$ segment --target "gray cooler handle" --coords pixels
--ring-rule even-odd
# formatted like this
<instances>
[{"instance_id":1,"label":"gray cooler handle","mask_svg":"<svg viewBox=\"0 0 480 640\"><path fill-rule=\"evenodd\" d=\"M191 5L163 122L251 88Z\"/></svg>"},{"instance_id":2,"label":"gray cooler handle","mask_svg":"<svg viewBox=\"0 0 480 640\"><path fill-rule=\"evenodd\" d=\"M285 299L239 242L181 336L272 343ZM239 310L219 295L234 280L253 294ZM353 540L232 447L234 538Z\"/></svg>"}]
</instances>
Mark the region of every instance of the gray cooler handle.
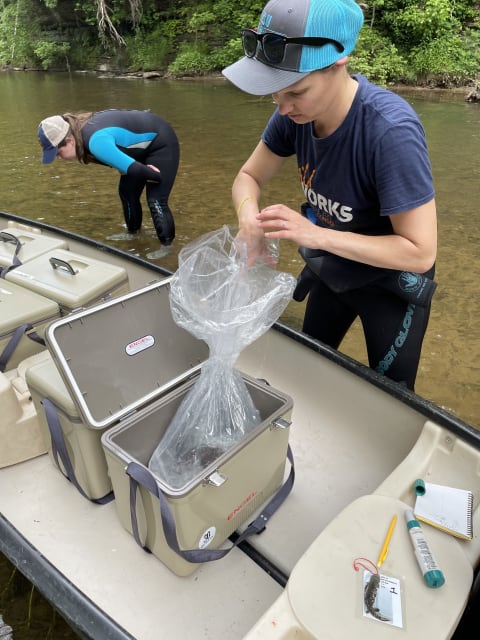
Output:
<instances>
[{"instance_id":1,"label":"gray cooler handle","mask_svg":"<svg viewBox=\"0 0 480 640\"><path fill-rule=\"evenodd\" d=\"M52 448L52 454L58 468L61 472L76 488L82 496L95 503L100 504L106 504L114 499L114 495L113 491L98 499L91 499L83 490L77 479L69 456L57 411L55 406L49 398L44 398L40 401L44 408L47 422L51 438ZM59 463L59 457L63 465L64 472Z\"/></svg>"},{"instance_id":2,"label":"gray cooler handle","mask_svg":"<svg viewBox=\"0 0 480 640\"><path fill-rule=\"evenodd\" d=\"M23 336L25 335L32 340L44 346L45 346L45 341L40 337L36 331L26 332L34 329L31 324L26 323L16 328L9 341L0 355L0 372L5 372L8 362L18 345Z\"/></svg>"},{"instance_id":3,"label":"gray cooler handle","mask_svg":"<svg viewBox=\"0 0 480 640\"><path fill-rule=\"evenodd\" d=\"M61 269L64 271L66 271L72 275L76 275L76 271L68 261L52 256L48 259L53 269Z\"/></svg>"},{"instance_id":4,"label":"gray cooler handle","mask_svg":"<svg viewBox=\"0 0 480 640\"><path fill-rule=\"evenodd\" d=\"M19 239L14 235L4 231L0 233L0 241L8 243L15 244L15 247L12 264L8 266L1 270L0 275L1 278L5 278L7 273L11 270L21 265L22 264L18 257L18 254L20 250L22 245Z\"/></svg>"},{"instance_id":5,"label":"gray cooler handle","mask_svg":"<svg viewBox=\"0 0 480 640\"><path fill-rule=\"evenodd\" d=\"M261 533L265 528L268 521L290 493L294 483L295 473L293 454L288 444L287 456L291 466L290 473L286 481L267 504L260 515L240 534L231 547L224 549L196 549L184 550L180 548L177 537L175 521L167 500L160 489L156 480L148 468L136 462L130 462L126 468L126 472L130 479L130 507L132 530L136 542L146 551L151 552L140 540L136 511L136 492L139 485L143 487L159 499L161 517L165 538L170 548L187 561L194 563L202 563L220 559L251 535Z\"/></svg>"}]
</instances>

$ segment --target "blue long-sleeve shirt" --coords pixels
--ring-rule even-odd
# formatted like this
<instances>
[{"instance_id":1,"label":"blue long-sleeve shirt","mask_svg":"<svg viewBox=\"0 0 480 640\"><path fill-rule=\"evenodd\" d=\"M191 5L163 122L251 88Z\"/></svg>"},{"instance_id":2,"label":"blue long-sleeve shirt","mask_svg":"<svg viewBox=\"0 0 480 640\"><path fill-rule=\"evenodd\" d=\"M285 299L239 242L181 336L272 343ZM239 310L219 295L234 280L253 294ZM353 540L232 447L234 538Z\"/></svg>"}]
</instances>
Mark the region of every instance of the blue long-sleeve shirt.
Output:
<instances>
[{"instance_id":1,"label":"blue long-sleeve shirt","mask_svg":"<svg viewBox=\"0 0 480 640\"><path fill-rule=\"evenodd\" d=\"M101 163L119 170L123 173L127 173L128 168L136 161L143 162L148 158L150 148L165 123L163 119L149 111L129 110L116 110L112 109L94 113L92 117L82 128L82 136L85 148L95 159Z\"/></svg>"}]
</instances>

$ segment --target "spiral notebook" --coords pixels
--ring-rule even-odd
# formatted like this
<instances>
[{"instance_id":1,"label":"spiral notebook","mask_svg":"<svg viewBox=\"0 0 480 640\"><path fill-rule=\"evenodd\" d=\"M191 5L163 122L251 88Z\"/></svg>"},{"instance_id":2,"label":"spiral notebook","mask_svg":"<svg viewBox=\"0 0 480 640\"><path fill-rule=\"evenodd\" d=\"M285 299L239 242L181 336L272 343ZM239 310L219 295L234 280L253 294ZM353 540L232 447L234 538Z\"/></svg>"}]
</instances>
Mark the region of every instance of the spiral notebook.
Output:
<instances>
[{"instance_id":1,"label":"spiral notebook","mask_svg":"<svg viewBox=\"0 0 480 640\"><path fill-rule=\"evenodd\" d=\"M417 519L462 539L471 540L473 536L473 525L472 521L473 511L473 493L468 490L430 483L425 483L425 495L417 495L414 512Z\"/></svg>"}]
</instances>

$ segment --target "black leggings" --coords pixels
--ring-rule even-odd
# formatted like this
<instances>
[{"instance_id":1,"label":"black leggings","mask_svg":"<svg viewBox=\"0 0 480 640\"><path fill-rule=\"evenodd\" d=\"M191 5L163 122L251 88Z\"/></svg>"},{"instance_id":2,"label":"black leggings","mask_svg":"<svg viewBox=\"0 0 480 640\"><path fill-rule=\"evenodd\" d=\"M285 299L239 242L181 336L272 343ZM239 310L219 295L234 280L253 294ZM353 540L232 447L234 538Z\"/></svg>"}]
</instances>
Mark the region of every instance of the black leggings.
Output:
<instances>
[{"instance_id":1,"label":"black leggings","mask_svg":"<svg viewBox=\"0 0 480 640\"><path fill-rule=\"evenodd\" d=\"M419 363L422 345L430 314L430 303L426 306L416 305L406 302L394 294L375 284L367 285L351 291L340 293L335 293L316 277L308 298L303 327L304 332L334 348L338 348L345 335L358 315L361 320L366 342L369 364L372 369L398 382L403 383L413 391ZM433 269L424 275L433 277Z\"/></svg>"},{"instance_id":2,"label":"black leggings","mask_svg":"<svg viewBox=\"0 0 480 640\"><path fill-rule=\"evenodd\" d=\"M174 184L179 164L179 145L177 137L174 131L167 122L164 122L158 136L149 148L147 156L141 162L146 165L151 164L160 170L161 182L149 182L126 175L121 176L119 184L119 195L122 203L125 221L128 231L133 234L140 229L142 222L142 209L140 198L145 186L147 201L155 225L156 219L155 215L159 205L169 212L168 199Z\"/></svg>"}]
</instances>

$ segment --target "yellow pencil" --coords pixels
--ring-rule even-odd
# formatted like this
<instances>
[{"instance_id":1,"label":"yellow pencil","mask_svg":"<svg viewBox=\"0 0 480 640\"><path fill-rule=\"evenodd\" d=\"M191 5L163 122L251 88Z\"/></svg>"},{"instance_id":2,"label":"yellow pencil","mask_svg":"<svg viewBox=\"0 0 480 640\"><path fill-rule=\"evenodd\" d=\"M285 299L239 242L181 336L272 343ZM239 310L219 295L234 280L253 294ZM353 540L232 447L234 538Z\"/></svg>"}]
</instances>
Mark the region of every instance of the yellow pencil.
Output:
<instances>
[{"instance_id":1,"label":"yellow pencil","mask_svg":"<svg viewBox=\"0 0 480 640\"><path fill-rule=\"evenodd\" d=\"M396 524L397 519L397 515L394 515L392 519L385 538L377 563L377 566L380 567L387 557L389 544Z\"/></svg>"}]
</instances>

